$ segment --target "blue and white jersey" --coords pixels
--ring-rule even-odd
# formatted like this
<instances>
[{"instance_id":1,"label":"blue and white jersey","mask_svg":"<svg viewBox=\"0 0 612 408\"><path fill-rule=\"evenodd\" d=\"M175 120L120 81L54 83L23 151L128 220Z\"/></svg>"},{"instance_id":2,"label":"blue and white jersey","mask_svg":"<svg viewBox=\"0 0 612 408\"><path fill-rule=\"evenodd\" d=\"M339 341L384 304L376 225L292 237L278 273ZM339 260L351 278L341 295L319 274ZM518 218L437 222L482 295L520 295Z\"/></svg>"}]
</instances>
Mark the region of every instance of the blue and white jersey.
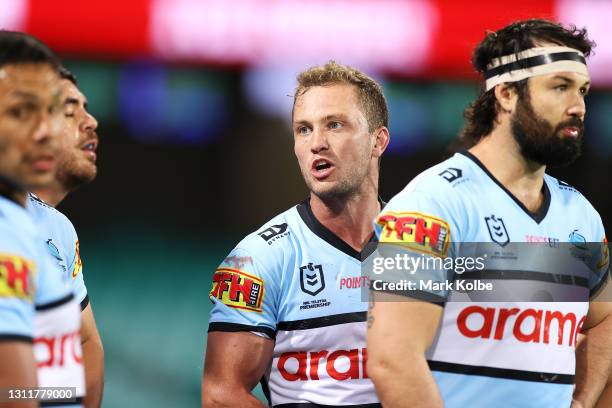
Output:
<instances>
[{"instance_id":1,"label":"blue and white jersey","mask_svg":"<svg viewBox=\"0 0 612 408\"><path fill-rule=\"evenodd\" d=\"M74 289L75 297L80 304L82 310L88 305L89 301L87 290L84 281L82 270L82 262L80 257L79 240L74 227L70 220L63 214L59 211L45 203L33 194L30 193L27 208L38 229L44 240L49 252L55 260L56 267L64 274Z\"/></svg>"},{"instance_id":2,"label":"blue and white jersey","mask_svg":"<svg viewBox=\"0 0 612 408\"><path fill-rule=\"evenodd\" d=\"M441 258L458 258L465 243L485 243L494 249L498 269L475 273L493 280L504 279L525 297L517 301L454 301L462 297L458 290L434 290L408 291L405 295L437 302L444 307L439 330L427 354L428 361L441 393L446 407L570 407L575 371L575 342L589 308L589 297L608 276L608 256L602 244L597 261L597 272L588 277L558 276L559 271L546 271L553 263L526 257L521 251L536 244L555 251L565 242L605 243L604 229L598 213L582 195L570 186L548 175L544 179L544 202L537 214L530 213L470 152L462 152L423 172L389 202L375 222L375 227L381 243L406 243L412 250ZM577 297L565 302L544 301L536 295L560 288L574 291ZM436 278L432 271L419 271L415 274L422 280ZM530 291L542 284L546 287L531 296ZM460 278L455 269L449 278L456 281Z\"/></svg>"},{"instance_id":3,"label":"blue and white jersey","mask_svg":"<svg viewBox=\"0 0 612 408\"><path fill-rule=\"evenodd\" d=\"M76 387L77 402L69 406L81 406L81 401L84 394L84 374L79 331L80 327L80 312L72 290L65 277L55 266L54 261L39 234L37 228L25 208L12 201L0 196L0 314L0 338L11 339L23 339L33 342L33 351L37 366L38 385L42 387Z\"/></svg>"},{"instance_id":4,"label":"blue and white jersey","mask_svg":"<svg viewBox=\"0 0 612 408\"><path fill-rule=\"evenodd\" d=\"M320 223L313 215L309 200L275 217L256 232L245 237L221 264L214 274L210 298L214 304L210 318L209 331L246 331L258 333L276 340L271 365L263 381L263 387L272 406L283 407L287 404L297 404L301 407L320 406L359 406L380 407L373 385L366 372L366 332L367 302L362 302L362 289L367 283L361 273L361 261L363 254L357 252Z\"/></svg>"}]
</instances>

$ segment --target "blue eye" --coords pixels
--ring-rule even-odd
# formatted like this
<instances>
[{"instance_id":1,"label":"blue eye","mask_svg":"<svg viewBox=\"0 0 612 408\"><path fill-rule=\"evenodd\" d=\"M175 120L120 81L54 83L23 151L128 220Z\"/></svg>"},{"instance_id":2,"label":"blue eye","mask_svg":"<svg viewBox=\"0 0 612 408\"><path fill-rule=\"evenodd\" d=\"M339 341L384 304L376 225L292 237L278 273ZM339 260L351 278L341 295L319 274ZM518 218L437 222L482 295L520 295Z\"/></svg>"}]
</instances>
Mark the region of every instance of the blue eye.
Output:
<instances>
[{"instance_id":1,"label":"blue eye","mask_svg":"<svg viewBox=\"0 0 612 408\"><path fill-rule=\"evenodd\" d=\"M329 128L332 129L338 129L342 127L342 123L338 122L332 122L329 124Z\"/></svg>"}]
</instances>

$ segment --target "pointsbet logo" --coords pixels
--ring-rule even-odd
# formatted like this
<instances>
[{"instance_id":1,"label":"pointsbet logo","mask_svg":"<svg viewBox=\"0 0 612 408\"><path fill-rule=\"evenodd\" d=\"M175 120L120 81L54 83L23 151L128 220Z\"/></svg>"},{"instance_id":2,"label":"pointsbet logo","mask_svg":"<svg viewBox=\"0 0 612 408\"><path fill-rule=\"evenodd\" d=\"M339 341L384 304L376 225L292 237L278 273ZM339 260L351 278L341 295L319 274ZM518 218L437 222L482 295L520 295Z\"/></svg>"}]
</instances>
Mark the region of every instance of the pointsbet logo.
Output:
<instances>
[{"instance_id":1,"label":"pointsbet logo","mask_svg":"<svg viewBox=\"0 0 612 408\"><path fill-rule=\"evenodd\" d=\"M262 279L237 269L229 268L218 268L213 276L212 287L209 296L218 300L230 307L249 311L262 312L262 302L264 294L264 283Z\"/></svg>"}]
</instances>

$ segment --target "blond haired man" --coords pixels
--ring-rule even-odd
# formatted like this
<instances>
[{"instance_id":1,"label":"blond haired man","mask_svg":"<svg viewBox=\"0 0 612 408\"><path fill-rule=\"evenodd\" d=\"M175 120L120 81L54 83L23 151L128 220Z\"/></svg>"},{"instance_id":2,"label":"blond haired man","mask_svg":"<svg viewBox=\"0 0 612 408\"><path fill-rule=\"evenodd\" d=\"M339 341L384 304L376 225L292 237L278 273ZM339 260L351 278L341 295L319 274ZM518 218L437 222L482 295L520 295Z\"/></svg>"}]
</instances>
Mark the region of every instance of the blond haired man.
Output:
<instances>
[{"instance_id":1,"label":"blond haired man","mask_svg":"<svg viewBox=\"0 0 612 408\"><path fill-rule=\"evenodd\" d=\"M345 406L374 407L380 406L365 367L366 353L365 346L367 303L362 301L361 289L366 283L360 272L366 246L374 237L371 221L381 207L378 197L379 160L389 142L387 105L380 85L359 71L350 67L331 62L323 66L312 68L300 74L294 100L292 123L295 155L310 194L308 199L277 216L241 241L217 269L214 275L210 297L214 304L211 314L202 389L202 404L206 407L263 407L250 392L260 379L271 407Z\"/></svg>"}]
</instances>

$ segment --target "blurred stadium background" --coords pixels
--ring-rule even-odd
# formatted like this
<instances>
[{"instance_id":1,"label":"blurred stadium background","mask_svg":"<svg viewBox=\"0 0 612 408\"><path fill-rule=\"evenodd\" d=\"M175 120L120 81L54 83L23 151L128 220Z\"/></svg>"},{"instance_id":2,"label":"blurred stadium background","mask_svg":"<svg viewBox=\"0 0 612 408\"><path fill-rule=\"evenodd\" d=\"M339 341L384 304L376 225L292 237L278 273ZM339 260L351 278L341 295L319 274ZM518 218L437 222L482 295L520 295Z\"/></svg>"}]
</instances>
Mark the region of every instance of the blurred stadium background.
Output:
<instances>
[{"instance_id":1,"label":"blurred stadium background","mask_svg":"<svg viewBox=\"0 0 612 408\"><path fill-rule=\"evenodd\" d=\"M608 22L612 9L611 1L561 0L503 2L435 0L112 0L83 2L76 0L0 0L0 27L25 31L39 37L59 53L74 72L100 125L99 176L94 183L68 197L60 208L71 218L80 234L85 276L106 351L106 407L185 407L198 405L203 354L210 303L207 298L212 271L237 241L274 215L305 198L307 193L293 156L290 114L295 76L302 68L332 59L358 67L379 79L384 85L391 111L391 146L382 164L381 191L387 200L420 171L448 156L447 147L462 126L462 110L478 91L469 63L471 50L488 29L496 29L518 18L545 17L586 27L599 45L590 64L594 87L588 101L586 153L573 167L551 172L581 190L600 211L609 232L612 226L612 195L608 192L612 163L612 30Z\"/></svg>"}]
</instances>

